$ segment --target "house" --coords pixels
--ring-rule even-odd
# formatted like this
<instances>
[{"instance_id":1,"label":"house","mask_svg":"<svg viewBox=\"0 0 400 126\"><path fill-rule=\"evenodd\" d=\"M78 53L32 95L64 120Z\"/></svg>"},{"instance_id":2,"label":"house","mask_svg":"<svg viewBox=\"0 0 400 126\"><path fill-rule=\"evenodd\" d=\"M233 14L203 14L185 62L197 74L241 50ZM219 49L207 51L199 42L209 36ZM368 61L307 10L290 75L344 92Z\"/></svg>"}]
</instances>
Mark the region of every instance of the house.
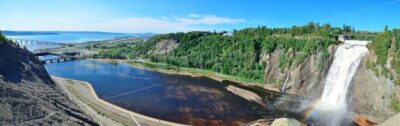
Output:
<instances>
[{"instance_id":1,"label":"house","mask_svg":"<svg viewBox=\"0 0 400 126\"><path fill-rule=\"evenodd\" d=\"M344 43L345 41L350 39L351 37L347 35L338 35L337 37L337 41L342 42Z\"/></svg>"}]
</instances>

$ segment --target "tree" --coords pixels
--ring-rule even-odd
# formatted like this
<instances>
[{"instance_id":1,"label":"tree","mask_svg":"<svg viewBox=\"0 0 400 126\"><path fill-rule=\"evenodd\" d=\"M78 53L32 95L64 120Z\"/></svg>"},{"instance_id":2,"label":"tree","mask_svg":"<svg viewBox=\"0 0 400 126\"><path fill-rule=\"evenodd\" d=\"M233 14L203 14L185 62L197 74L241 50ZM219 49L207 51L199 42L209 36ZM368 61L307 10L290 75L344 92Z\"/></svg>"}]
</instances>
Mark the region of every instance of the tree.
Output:
<instances>
[{"instance_id":1,"label":"tree","mask_svg":"<svg viewBox=\"0 0 400 126\"><path fill-rule=\"evenodd\" d=\"M3 35L1 31L0 32L0 42L6 42L7 40L5 36Z\"/></svg>"},{"instance_id":2,"label":"tree","mask_svg":"<svg viewBox=\"0 0 400 126\"><path fill-rule=\"evenodd\" d=\"M377 56L377 63L381 65L383 67L386 63L388 51L390 47L391 43L391 37L392 37L389 31L388 30L387 26L385 26L384 30L385 31L377 35L373 41L372 45L371 43L372 48Z\"/></svg>"},{"instance_id":3,"label":"tree","mask_svg":"<svg viewBox=\"0 0 400 126\"><path fill-rule=\"evenodd\" d=\"M389 26L385 25L384 32L385 33L389 32L388 27Z\"/></svg>"},{"instance_id":4,"label":"tree","mask_svg":"<svg viewBox=\"0 0 400 126\"><path fill-rule=\"evenodd\" d=\"M264 26L259 26L255 28L248 28L240 30L233 30L232 36L224 36L224 32L196 32L160 34L149 38L147 42L137 44L135 47L125 50L121 47L112 52L114 58L119 53L123 53L128 50L129 55L121 55L127 57L132 58L137 56L141 56L149 59L154 62L160 62L175 66L196 68L209 70L248 79L260 81L264 80L264 69L266 64L261 61L263 55L272 53L277 49L282 49L285 53L279 61L281 67L286 67L303 62L306 58L319 50L326 51L321 60L329 56L327 49L330 44L334 43L334 38L330 34L334 32L341 33L343 30L339 28L334 28L329 24L325 24L321 26L317 23L311 22L303 26L295 26L288 28L268 28ZM163 55L155 54L151 51L160 40L175 40L179 45L170 53ZM291 52L292 58L286 58L289 48L294 50Z\"/></svg>"}]
</instances>

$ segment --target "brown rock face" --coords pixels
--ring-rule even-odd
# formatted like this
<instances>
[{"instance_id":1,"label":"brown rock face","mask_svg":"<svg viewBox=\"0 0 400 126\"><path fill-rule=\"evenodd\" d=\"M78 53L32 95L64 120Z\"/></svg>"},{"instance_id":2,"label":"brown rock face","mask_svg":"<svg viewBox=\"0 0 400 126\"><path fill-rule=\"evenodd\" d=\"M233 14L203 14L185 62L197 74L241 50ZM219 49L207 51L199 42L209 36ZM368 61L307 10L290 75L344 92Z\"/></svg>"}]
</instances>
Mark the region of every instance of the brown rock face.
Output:
<instances>
[{"instance_id":1,"label":"brown rock face","mask_svg":"<svg viewBox=\"0 0 400 126\"><path fill-rule=\"evenodd\" d=\"M73 104L59 88L55 85L42 65L35 57L33 54L12 44L5 42L1 42L0 45L0 125L98 125L88 117Z\"/></svg>"},{"instance_id":2,"label":"brown rock face","mask_svg":"<svg viewBox=\"0 0 400 126\"><path fill-rule=\"evenodd\" d=\"M158 54L165 55L174 50L178 45L178 43L174 40L163 40L159 42L158 42L155 46L153 50L151 52L154 54Z\"/></svg>"},{"instance_id":3,"label":"brown rock face","mask_svg":"<svg viewBox=\"0 0 400 126\"><path fill-rule=\"evenodd\" d=\"M269 55L263 56L262 60L266 63L265 75L266 85L281 89L286 81L285 92L295 94L313 99L314 98L319 98L323 90L325 77L329 69L330 65L333 60L333 55L337 47L336 45L329 46L329 51L330 55L327 60L321 60L321 54L322 53L318 52L308 57L300 64L291 66L287 68L282 68L285 70L281 70L278 65L279 65L279 59L283 54L281 49L277 49ZM287 52L289 52L287 56L291 57L292 50Z\"/></svg>"},{"instance_id":4,"label":"brown rock face","mask_svg":"<svg viewBox=\"0 0 400 126\"><path fill-rule=\"evenodd\" d=\"M374 54L370 51L369 54L363 58L362 62L359 67L358 70L354 76L352 82L351 94L350 93L351 106L355 112L365 115L370 119L376 122L381 122L395 114L390 108L390 102L392 93L399 94L399 86L396 87L391 80L383 76L384 75L377 76L377 74L367 67L367 62L374 59Z\"/></svg>"},{"instance_id":5,"label":"brown rock face","mask_svg":"<svg viewBox=\"0 0 400 126\"><path fill-rule=\"evenodd\" d=\"M357 124L359 126L373 126L378 125L376 123L372 122L365 117L361 116L355 116L357 117L353 117L355 118L353 119L355 124Z\"/></svg>"}]
</instances>

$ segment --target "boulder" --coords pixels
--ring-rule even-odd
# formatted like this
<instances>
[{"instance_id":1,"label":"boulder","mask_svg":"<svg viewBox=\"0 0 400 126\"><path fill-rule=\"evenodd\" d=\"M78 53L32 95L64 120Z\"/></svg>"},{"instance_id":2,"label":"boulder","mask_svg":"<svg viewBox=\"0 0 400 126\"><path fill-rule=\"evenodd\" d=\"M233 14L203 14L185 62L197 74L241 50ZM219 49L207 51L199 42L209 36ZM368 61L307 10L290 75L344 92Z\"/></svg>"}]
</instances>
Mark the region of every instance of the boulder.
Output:
<instances>
[{"instance_id":1,"label":"boulder","mask_svg":"<svg viewBox=\"0 0 400 126\"><path fill-rule=\"evenodd\" d=\"M400 124L400 113L399 113L394 116L390 118L383 122L384 123L379 124L379 126L399 126Z\"/></svg>"},{"instance_id":2,"label":"boulder","mask_svg":"<svg viewBox=\"0 0 400 126\"><path fill-rule=\"evenodd\" d=\"M280 119L275 119L271 125L272 126L306 126L306 125L300 122L295 119L287 118L278 118Z\"/></svg>"}]
</instances>

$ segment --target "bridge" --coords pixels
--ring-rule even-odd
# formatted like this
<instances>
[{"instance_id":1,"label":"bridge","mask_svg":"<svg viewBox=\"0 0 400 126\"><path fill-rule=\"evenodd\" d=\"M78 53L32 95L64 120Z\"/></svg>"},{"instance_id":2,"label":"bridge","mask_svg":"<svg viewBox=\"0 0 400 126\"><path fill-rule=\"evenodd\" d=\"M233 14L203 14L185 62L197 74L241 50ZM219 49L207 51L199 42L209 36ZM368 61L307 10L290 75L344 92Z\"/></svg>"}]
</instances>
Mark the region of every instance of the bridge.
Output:
<instances>
[{"instance_id":1,"label":"bridge","mask_svg":"<svg viewBox=\"0 0 400 126\"><path fill-rule=\"evenodd\" d=\"M8 39L10 40L14 43L18 45L42 45L46 46L47 44L47 46L54 45L70 45L70 44L58 42L42 41L38 40L34 40L18 39Z\"/></svg>"},{"instance_id":2,"label":"bridge","mask_svg":"<svg viewBox=\"0 0 400 126\"><path fill-rule=\"evenodd\" d=\"M73 56L61 54L48 52L38 52L33 54L38 57L41 56L45 56L50 55L57 56L57 58L49 59L45 59L40 61L44 64L49 63L61 62L64 61L64 62L72 60L76 60L77 58Z\"/></svg>"},{"instance_id":3,"label":"bridge","mask_svg":"<svg viewBox=\"0 0 400 126\"><path fill-rule=\"evenodd\" d=\"M35 40L17 39L8 39L17 45L21 48L24 48L30 45L35 45L44 46L44 48L36 49L32 51L31 52L37 57L41 56L45 56L50 55L57 56L57 58L49 59L45 59L40 61L43 63L43 64L57 62L74 60L77 59L75 56L60 54L55 53L51 53L50 50L59 48L63 48L65 46L73 45L71 44L64 43L58 42L43 41ZM60 46L58 47L45 47L47 46Z\"/></svg>"}]
</instances>

